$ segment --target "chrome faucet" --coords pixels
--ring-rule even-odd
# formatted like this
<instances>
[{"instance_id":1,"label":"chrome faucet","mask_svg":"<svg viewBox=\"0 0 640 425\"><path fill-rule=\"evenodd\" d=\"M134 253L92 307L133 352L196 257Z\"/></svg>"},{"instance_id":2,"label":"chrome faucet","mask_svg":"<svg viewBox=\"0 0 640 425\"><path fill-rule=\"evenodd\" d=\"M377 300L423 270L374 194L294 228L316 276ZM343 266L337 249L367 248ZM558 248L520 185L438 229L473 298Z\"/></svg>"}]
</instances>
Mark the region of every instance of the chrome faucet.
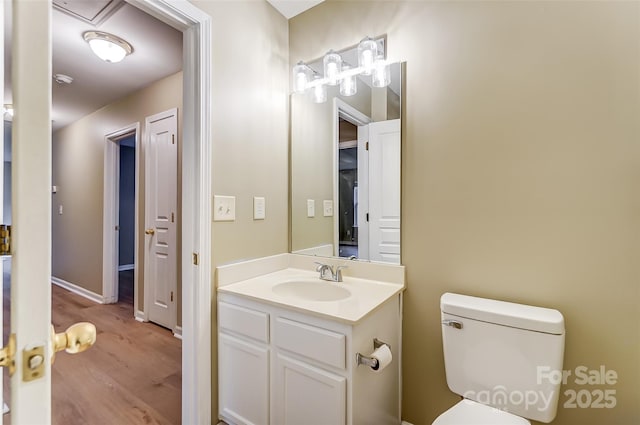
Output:
<instances>
[{"instance_id":1,"label":"chrome faucet","mask_svg":"<svg viewBox=\"0 0 640 425\"><path fill-rule=\"evenodd\" d=\"M328 281L337 282L343 282L342 273L342 269L347 268L347 266L336 266L335 272L331 265L315 262L318 266L316 267L316 271L320 272L320 279Z\"/></svg>"}]
</instances>

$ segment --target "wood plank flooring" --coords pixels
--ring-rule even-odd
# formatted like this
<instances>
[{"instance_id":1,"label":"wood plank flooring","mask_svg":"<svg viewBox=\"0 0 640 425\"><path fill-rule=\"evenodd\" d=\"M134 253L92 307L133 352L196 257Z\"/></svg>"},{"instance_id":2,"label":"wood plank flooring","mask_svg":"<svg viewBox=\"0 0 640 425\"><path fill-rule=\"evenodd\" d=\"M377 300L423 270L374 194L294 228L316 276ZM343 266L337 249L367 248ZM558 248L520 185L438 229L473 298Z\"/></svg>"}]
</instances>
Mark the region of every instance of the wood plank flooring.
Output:
<instances>
[{"instance_id":1,"label":"wood plank flooring","mask_svg":"<svg viewBox=\"0 0 640 425\"><path fill-rule=\"evenodd\" d=\"M54 285L52 289L53 324L58 332L79 321L88 321L96 324L98 335L95 346L85 352L73 355L62 352L58 353L52 369L52 423L56 425L94 424L98 425L131 424L179 424L181 416L181 341L173 336L171 331L150 323L141 323L133 320L133 306L126 292L121 294L121 300L118 304L104 305L97 304ZM5 377L5 400L9 400L8 381ZM9 313L5 307L5 330L7 330ZM10 413L4 416L4 424L10 423ZM9 285L5 284L5 299Z\"/></svg>"}]
</instances>

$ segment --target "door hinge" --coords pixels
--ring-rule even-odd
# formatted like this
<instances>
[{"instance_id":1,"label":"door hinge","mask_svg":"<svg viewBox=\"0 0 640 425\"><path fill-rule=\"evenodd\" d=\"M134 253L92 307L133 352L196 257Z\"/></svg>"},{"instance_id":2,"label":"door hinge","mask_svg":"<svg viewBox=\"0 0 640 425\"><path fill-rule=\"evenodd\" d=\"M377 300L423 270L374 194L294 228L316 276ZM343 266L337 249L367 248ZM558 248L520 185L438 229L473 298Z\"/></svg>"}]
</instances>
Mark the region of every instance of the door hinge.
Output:
<instances>
[{"instance_id":1,"label":"door hinge","mask_svg":"<svg viewBox=\"0 0 640 425\"><path fill-rule=\"evenodd\" d=\"M368 152L369 148L369 142L366 142L365 144L365 148Z\"/></svg>"},{"instance_id":2,"label":"door hinge","mask_svg":"<svg viewBox=\"0 0 640 425\"><path fill-rule=\"evenodd\" d=\"M172 134L172 144L175 144L175 134Z\"/></svg>"},{"instance_id":3,"label":"door hinge","mask_svg":"<svg viewBox=\"0 0 640 425\"><path fill-rule=\"evenodd\" d=\"M11 255L11 225L0 225L0 255Z\"/></svg>"},{"instance_id":4,"label":"door hinge","mask_svg":"<svg viewBox=\"0 0 640 425\"><path fill-rule=\"evenodd\" d=\"M16 338L15 334L10 334L6 346L0 349L0 367L7 367L10 376L14 375L15 369L15 364L16 342Z\"/></svg>"},{"instance_id":5,"label":"door hinge","mask_svg":"<svg viewBox=\"0 0 640 425\"><path fill-rule=\"evenodd\" d=\"M170 296L170 301L173 302L174 300L174 293L175 292L171 291Z\"/></svg>"},{"instance_id":6,"label":"door hinge","mask_svg":"<svg viewBox=\"0 0 640 425\"><path fill-rule=\"evenodd\" d=\"M119 231L119 225L116 225L115 227L115 231Z\"/></svg>"},{"instance_id":7,"label":"door hinge","mask_svg":"<svg viewBox=\"0 0 640 425\"><path fill-rule=\"evenodd\" d=\"M366 221L369 222L369 213L366 213Z\"/></svg>"},{"instance_id":8,"label":"door hinge","mask_svg":"<svg viewBox=\"0 0 640 425\"><path fill-rule=\"evenodd\" d=\"M171 214L171 222L173 223L175 220L175 216L173 212Z\"/></svg>"},{"instance_id":9,"label":"door hinge","mask_svg":"<svg viewBox=\"0 0 640 425\"><path fill-rule=\"evenodd\" d=\"M199 263L199 254L195 253L191 254L193 255L193 263L194 265L198 265Z\"/></svg>"}]
</instances>

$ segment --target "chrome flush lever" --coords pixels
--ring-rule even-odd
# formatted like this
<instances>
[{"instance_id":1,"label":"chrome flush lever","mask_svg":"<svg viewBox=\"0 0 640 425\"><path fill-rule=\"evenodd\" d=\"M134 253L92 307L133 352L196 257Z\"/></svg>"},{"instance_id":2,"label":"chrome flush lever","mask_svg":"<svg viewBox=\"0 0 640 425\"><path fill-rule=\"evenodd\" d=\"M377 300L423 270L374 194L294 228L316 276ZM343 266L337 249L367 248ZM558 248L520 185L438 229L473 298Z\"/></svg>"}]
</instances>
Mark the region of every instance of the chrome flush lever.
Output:
<instances>
[{"instance_id":1,"label":"chrome flush lever","mask_svg":"<svg viewBox=\"0 0 640 425\"><path fill-rule=\"evenodd\" d=\"M444 319L446 320L442 320L442 324L448 326L453 327L456 329L462 329L463 327L463 323L459 321L450 319Z\"/></svg>"}]
</instances>

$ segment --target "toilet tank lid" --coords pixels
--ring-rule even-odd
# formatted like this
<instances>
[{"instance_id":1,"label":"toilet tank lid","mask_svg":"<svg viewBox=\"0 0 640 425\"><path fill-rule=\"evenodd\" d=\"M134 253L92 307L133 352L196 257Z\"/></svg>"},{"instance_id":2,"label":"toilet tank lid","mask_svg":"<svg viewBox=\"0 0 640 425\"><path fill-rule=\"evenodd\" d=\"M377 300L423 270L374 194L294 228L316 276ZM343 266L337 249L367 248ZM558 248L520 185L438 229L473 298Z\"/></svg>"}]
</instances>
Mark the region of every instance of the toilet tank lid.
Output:
<instances>
[{"instance_id":1,"label":"toilet tank lid","mask_svg":"<svg viewBox=\"0 0 640 425\"><path fill-rule=\"evenodd\" d=\"M558 310L508 302L470 296L451 293L444 293L441 298L441 312L471 319L527 330L559 335L564 334L564 318Z\"/></svg>"}]
</instances>

